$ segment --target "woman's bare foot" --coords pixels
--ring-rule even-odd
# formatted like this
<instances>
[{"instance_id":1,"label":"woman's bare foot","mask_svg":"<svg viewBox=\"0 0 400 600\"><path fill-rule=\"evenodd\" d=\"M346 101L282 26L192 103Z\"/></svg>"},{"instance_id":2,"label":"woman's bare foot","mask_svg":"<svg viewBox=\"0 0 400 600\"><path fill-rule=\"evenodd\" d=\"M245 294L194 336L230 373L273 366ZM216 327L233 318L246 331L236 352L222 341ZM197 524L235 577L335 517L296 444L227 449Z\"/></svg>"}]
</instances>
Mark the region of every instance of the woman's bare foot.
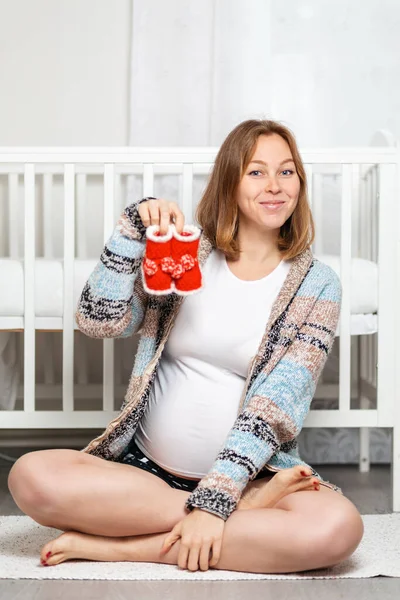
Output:
<instances>
[{"instance_id":1,"label":"woman's bare foot","mask_svg":"<svg viewBox=\"0 0 400 600\"><path fill-rule=\"evenodd\" d=\"M320 484L318 477L312 477L312 472L310 468L299 465L294 467L282 470L278 472L269 480L265 482L262 479L250 482L248 486L245 490L238 505L238 509L271 508L281 499L285 496L291 493L306 490L319 490Z\"/></svg>"},{"instance_id":2,"label":"woman's bare foot","mask_svg":"<svg viewBox=\"0 0 400 600\"><path fill-rule=\"evenodd\" d=\"M41 554L41 564L45 566L52 566L71 559L83 559L95 561L118 561L133 560L132 555L132 545L124 551L124 547L127 545L129 538L125 537L117 538L106 537L87 534L75 531L67 531L46 544L42 549Z\"/></svg>"}]
</instances>

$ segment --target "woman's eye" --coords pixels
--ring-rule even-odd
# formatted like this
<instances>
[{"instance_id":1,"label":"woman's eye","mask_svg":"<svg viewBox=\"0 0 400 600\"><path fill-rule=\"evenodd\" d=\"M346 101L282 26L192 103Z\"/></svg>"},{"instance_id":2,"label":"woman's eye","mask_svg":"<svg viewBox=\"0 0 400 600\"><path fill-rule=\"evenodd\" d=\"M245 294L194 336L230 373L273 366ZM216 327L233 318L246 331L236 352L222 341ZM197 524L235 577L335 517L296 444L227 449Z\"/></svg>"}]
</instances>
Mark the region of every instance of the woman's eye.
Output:
<instances>
[{"instance_id":1,"label":"woman's eye","mask_svg":"<svg viewBox=\"0 0 400 600\"><path fill-rule=\"evenodd\" d=\"M287 169L281 172L284 173L288 173L293 174L294 172L293 170ZM250 173L251 176L253 173L261 173L261 171L257 170L255 170L251 172Z\"/></svg>"}]
</instances>

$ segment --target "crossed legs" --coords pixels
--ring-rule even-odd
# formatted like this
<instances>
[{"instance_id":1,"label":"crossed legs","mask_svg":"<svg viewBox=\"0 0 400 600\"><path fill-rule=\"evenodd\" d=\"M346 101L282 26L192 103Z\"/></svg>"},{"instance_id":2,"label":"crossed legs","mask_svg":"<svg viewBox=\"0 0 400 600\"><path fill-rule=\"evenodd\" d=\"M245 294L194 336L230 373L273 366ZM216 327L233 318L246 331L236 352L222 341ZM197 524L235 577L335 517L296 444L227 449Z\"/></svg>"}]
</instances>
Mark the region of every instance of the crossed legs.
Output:
<instances>
[{"instance_id":1,"label":"crossed legs","mask_svg":"<svg viewBox=\"0 0 400 600\"><path fill-rule=\"evenodd\" d=\"M180 541L176 542L164 556L158 554L166 534L188 513L184 506L188 493L173 489L157 477L129 465L109 462L74 450L47 450L25 454L10 470L9 488L18 506L40 524L58 528L66 532L45 545L40 557L50 565L74 558L108 561L138 561L177 564ZM220 561L212 568L264 573L295 572L326 567L341 562L355 551L363 536L363 522L355 506L345 497L322 485L318 491L299 486L295 492L294 478L287 469L263 483L258 480L259 496L250 498L254 505L243 505L226 520ZM280 489L278 475L286 478L286 494ZM255 508L257 499L268 506ZM272 490L268 499L267 486ZM274 492L277 502L271 502Z\"/></svg>"}]
</instances>

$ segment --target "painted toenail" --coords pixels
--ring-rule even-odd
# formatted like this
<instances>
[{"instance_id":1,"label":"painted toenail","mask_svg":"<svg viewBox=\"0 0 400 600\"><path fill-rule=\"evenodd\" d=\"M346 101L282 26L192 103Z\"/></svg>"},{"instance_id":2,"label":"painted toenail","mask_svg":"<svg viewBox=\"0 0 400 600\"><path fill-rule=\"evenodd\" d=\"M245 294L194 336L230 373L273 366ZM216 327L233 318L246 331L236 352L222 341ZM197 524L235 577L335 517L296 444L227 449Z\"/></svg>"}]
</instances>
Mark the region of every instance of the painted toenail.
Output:
<instances>
[{"instance_id":1,"label":"painted toenail","mask_svg":"<svg viewBox=\"0 0 400 600\"><path fill-rule=\"evenodd\" d=\"M50 551L46 554L46 558L47 558L51 555L51 551Z\"/></svg>"},{"instance_id":2,"label":"painted toenail","mask_svg":"<svg viewBox=\"0 0 400 600\"><path fill-rule=\"evenodd\" d=\"M301 472L301 475L306 476L307 474L303 469Z\"/></svg>"}]
</instances>

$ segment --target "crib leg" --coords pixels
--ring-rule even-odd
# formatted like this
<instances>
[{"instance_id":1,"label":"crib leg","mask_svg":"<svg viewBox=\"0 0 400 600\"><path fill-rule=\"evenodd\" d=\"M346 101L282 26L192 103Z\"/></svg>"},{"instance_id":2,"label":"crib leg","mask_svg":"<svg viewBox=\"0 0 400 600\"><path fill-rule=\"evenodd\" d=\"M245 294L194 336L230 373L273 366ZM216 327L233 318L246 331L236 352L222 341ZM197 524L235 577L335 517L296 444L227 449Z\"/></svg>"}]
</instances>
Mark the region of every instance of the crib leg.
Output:
<instances>
[{"instance_id":1,"label":"crib leg","mask_svg":"<svg viewBox=\"0 0 400 600\"><path fill-rule=\"evenodd\" d=\"M368 427L361 427L359 430L359 472L365 473L370 471L370 432ZM361 345L361 336L357 336L356 349L356 354L357 388L359 403L359 409L369 409L369 400L366 396L362 395L361 388L362 390L362 366L361 362L362 358Z\"/></svg>"},{"instance_id":2,"label":"crib leg","mask_svg":"<svg viewBox=\"0 0 400 600\"><path fill-rule=\"evenodd\" d=\"M46 332L45 334L47 338L46 343L43 344L44 364L44 382L47 386L55 383L55 375L54 352L55 351L54 344L54 336L51 332L49 336Z\"/></svg>"},{"instance_id":3,"label":"crib leg","mask_svg":"<svg viewBox=\"0 0 400 600\"><path fill-rule=\"evenodd\" d=\"M394 409L392 435L392 463L391 474L392 496L392 512L400 512L400 370L397 368L396 377L396 393L394 405ZM398 365L400 357L400 352L397 345L397 353L398 358L397 363ZM400 242L399 244L399 258L400 256ZM398 322L400 325L400 318ZM399 325L398 330L400 329Z\"/></svg>"},{"instance_id":4,"label":"crib leg","mask_svg":"<svg viewBox=\"0 0 400 600\"><path fill-rule=\"evenodd\" d=\"M81 335L78 331L78 342L76 346L77 370L77 383L80 385L88 385L88 357L87 340L84 335Z\"/></svg>"},{"instance_id":5,"label":"crib leg","mask_svg":"<svg viewBox=\"0 0 400 600\"><path fill-rule=\"evenodd\" d=\"M392 497L392 512L400 512L400 438L400 428L395 422L395 424L392 430L392 462L391 475ZM400 412L397 408L397 415L395 416L398 424L400 417Z\"/></svg>"},{"instance_id":6,"label":"crib leg","mask_svg":"<svg viewBox=\"0 0 400 600\"><path fill-rule=\"evenodd\" d=\"M368 427L361 427L359 433L359 472L364 473L370 471L370 433ZM368 399L362 398L361 404L361 408L368 408ZM366 400L366 405L364 404Z\"/></svg>"}]
</instances>

